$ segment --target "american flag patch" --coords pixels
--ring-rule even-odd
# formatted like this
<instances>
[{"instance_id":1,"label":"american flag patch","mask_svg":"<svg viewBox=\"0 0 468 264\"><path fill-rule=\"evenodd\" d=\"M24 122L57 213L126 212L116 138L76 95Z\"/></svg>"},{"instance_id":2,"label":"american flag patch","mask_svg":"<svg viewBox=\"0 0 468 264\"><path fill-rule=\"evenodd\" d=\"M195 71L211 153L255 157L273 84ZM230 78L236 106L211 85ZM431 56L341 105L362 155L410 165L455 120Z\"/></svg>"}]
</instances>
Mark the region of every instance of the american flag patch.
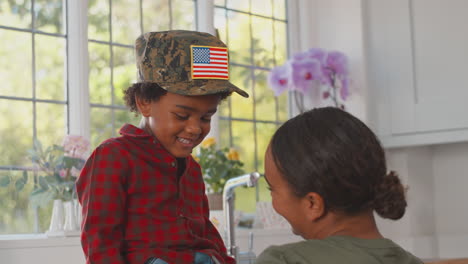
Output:
<instances>
[{"instance_id":1,"label":"american flag patch","mask_svg":"<svg viewBox=\"0 0 468 264\"><path fill-rule=\"evenodd\" d=\"M192 79L229 79L228 66L228 48L218 47L199 46L191 45L192 65Z\"/></svg>"}]
</instances>

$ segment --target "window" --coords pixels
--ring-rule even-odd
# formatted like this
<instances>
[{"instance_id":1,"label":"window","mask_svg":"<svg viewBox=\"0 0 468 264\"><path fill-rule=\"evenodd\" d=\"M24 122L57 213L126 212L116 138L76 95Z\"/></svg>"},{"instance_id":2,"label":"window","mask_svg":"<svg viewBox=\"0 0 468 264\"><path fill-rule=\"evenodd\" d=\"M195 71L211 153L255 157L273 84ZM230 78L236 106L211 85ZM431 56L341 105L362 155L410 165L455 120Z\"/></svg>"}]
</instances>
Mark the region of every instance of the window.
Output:
<instances>
[{"instance_id":1,"label":"window","mask_svg":"<svg viewBox=\"0 0 468 264\"><path fill-rule=\"evenodd\" d=\"M76 52L74 43L69 43L68 39L81 37L78 32L68 34L67 19L72 16L76 17L86 13L84 5L73 1L69 3L65 0L14 0L0 2L0 57L0 79L2 83L0 90L0 185L9 185L0 189L0 234L25 233L41 233L47 230L49 222L51 206L47 208L32 208L29 199L29 195L37 181L32 169L32 164L27 155L27 150L33 147L33 139L38 138L44 145L59 144L72 125L90 123L91 141L93 148L108 137L115 136L122 123L138 123L134 115L125 109L121 92L136 80L136 71L133 47L133 42L142 32L175 29L173 28L195 30L195 0L132 1L128 0L90 0L87 7L88 21L89 85L89 101L82 102L69 93L75 92L68 87L81 87L75 82L79 79L71 69L72 64L67 56ZM73 114L69 106L82 103L79 108L91 107L90 117ZM24 189L17 190L15 182L27 179ZM70 8L67 4L79 6L82 10L74 6ZM27 175L23 177L23 171L27 171Z\"/></svg>"},{"instance_id":2,"label":"window","mask_svg":"<svg viewBox=\"0 0 468 264\"><path fill-rule=\"evenodd\" d=\"M195 0L170 0L148 1L121 0L115 1L90 0L88 8L89 67L90 71L89 80L91 111L91 142L93 148L106 139L118 135L118 130L125 123L139 124L139 118L125 108L122 91L136 81L136 70L133 44L136 38L144 32L177 29L195 30Z\"/></svg>"},{"instance_id":3,"label":"window","mask_svg":"<svg viewBox=\"0 0 468 264\"><path fill-rule=\"evenodd\" d=\"M218 30L221 38L228 46L230 50L231 81L236 85L244 89L250 94L250 98L246 99L236 95L231 96L228 103L221 106L220 113L219 127L220 141L223 146L234 147L239 150L241 159L247 172L257 171L263 173L263 166L264 154L270 138L279 125L288 119L287 107L288 107L287 95L276 98L267 85L267 73L274 66L282 63L287 59L286 10L286 0L215 0L215 26ZM266 200L270 199L264 180L261 180L255 191L248 189L236 189L236 209L251 212L255 210L255 205L252 201Z\"/></svg>"},{"instance_id":4,"label":"window","mask_svg":"<svg viewBox=\"0 0 468 264\"><path fill-rule=\"evenodd\" d=\"M0 95L0 179L6 180L5 176L10 176L16 181L23 178L23 170L31 171L31 163L26 156L27 150L31 148L35 137L48 145L66 134L68 118L67 67L67 28L66 7L67 1L63 0L46 1L42 0L30 0L28 1L1 1L0 6L0 76L2 83ZM49 215L48 208L37 210L29 207L28 195L34 184L34 178L31 172L25 177L27 181L23 191L17 191L13 188L0 188L0 233L26 233L37 232L44 229L45 218Z\"/></svg>"},{"instance_id":5,"label":"window","mask_svg":"<svg viewBox=\"0 0 468 264\"><path fill-rule=\"evenodd\" d=\"M110 0L71 1L65 0L10 0L0 2L0 79L2 83L0 89L0 234L29 233L42 233L48 229L51 208L32 208L28 196L38 182L27 152L33 145L33 139L39 139L44 145L59 144L67 133L79 134L90 137L92 149L106 138L118 135L118 129L125 123L138 124L139 120L123 106L122 91L137 80L133 46L135 38L143 32L176 29L200 30L204 31L212 29L212 20L219 31L221 39L230 46L231 70L231 81L251 94L249 99L234 95L221 105L219 125L220 142L222 146L233 146L239 149L247 171L263 171L263 154L270 137L277 127L288 118L286 96L275 98L266 83L267 72L275 65L283 63L286 58L286 0L216 0L213 6L209 0L156 0L152 1ZM238 195L237 208L246 211L253 211L252 199L266 199L260 189L256 191L239 189L247 195ZM22 190L17 190L15 182L27 181Z\"/></svg>"}]
</instances>

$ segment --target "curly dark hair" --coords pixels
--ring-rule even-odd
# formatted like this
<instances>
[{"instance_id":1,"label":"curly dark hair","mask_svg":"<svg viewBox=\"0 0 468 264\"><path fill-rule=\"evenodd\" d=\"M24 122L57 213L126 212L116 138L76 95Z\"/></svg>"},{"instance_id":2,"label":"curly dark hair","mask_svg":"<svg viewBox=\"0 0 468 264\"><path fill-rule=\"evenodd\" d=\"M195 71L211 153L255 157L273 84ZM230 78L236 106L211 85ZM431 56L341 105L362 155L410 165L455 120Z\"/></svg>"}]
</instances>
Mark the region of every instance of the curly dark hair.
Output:
<instances>
[{"instance_id":1,"label":"curly dark hair","mask_svg":"<svg viewBox=\"0 0 468 264\"><path fill-rule=\"evenodd\" d=\"M324 201L326 210L337 211L350 215L356 214L371 209L375 210L383 218L398 219L404 215L407 204L405 196L405 189L396 173L392 171L387 174L387 170L384 150L376 136L365 124L355 117L340 109L332 107L314 109L299 115L285 122L276 132L272 138L270 145L273 158L284 179L286 180L296 196L303 197L310 192L315 192L322 196Z\"/></svg>"},{"instance_id":2,"label":"curly dark hair","mask_svg":"<svg viewBox=\"0 0 468 264\"><path fill-rule=\"evenodd\" d=\"M155 83L145 82L140 83L135 83L131 86L124 90L124 99L125 103L129 108L131 112L139 113L136 102L135 97L142 98L140 99L151 101L156 101L162 96L166 95L167 91L159 86L159 85ZM231 95L231 92L222 92L218 94L222 100L226 99L227 97Z\"/></svg>"}]
</instances>

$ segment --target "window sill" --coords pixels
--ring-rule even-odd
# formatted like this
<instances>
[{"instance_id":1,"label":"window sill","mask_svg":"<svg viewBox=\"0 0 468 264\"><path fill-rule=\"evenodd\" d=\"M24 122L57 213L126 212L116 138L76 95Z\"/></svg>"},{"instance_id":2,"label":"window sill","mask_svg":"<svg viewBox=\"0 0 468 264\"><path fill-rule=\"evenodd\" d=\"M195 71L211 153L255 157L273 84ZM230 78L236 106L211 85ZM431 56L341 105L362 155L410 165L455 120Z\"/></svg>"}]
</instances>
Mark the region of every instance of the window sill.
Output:
<instances>
[{"instance_id":1,"label":"window sill","mask_svg":"<svg viewBox=\"0 0 468 264\"><path fill-rule=\"evenodd\" d=\"M58 247L81 246L80 237L78 236L54 237L50 237L45 234L16 234L14 235L0 235L0 249L30 248ZM240 228L236 228L236 237L239 239L247 239L252 232L255 238L263 237L280 236L286 236L291 235L291 229L256 229Z\"/></svg>"},{"instance_id":2,"label":"window sill","mask_svg":"<svg viewBox=\"0 0 468 264\"><path fill-rule=\"evenodd\" d=\"M0 235L0 249L8 249L31 248L37 248L60 247L68 247L81 246L80 238L79 236L61 237L50 237L45 234L19 234L15 235Z\"/></svg>"}]
</instances>

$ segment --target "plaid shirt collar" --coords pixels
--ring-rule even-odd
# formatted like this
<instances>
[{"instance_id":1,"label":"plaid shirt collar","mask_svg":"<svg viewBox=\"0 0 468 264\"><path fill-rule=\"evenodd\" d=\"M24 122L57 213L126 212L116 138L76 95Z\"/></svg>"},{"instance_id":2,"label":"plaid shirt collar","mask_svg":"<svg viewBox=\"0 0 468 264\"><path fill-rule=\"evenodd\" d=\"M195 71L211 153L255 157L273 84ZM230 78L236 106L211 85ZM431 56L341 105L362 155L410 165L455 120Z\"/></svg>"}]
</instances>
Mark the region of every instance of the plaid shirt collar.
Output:
<instances>
[{"instance_id":1,"label":"plaid shirt collar","mask_svg":"<svg viewBox=\"0 0 468 264\"><path fill-rule=\"evenodd\" d=\"M119 133L123 136L132 138L137 139L139 139L151 141L156 144L157 144L158 147L162 147L162 145L156 137L150 134L143 129L142 129L130 124L124 124L119 131Z\"/></svg>"},{"instance_id":2,"label":"plaid shirt collar","mask_svg":"<svg viewBox=\"0 0 468 264\"><path fill-rule=\"evenodd\" d=\"M133 125L129 124L124 124L126 125L123 125L119 132L122 136L125 136L139 138L149 138L154 137L148 133L144 130Z\"/></svg>"}]
</instances>

